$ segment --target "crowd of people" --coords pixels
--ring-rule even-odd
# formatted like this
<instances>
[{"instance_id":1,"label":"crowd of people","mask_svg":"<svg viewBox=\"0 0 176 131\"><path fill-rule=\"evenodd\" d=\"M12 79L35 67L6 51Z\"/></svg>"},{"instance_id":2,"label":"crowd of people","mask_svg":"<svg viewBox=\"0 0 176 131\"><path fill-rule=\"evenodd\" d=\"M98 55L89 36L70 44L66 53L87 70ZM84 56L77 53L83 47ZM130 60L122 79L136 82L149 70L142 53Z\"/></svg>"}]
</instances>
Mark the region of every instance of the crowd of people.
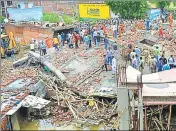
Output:
<instances>
[{"instance_id":1,"label":"crowd of people","mask_svg":"<svg viewBox=\"0 0 176 131\"><path fill-rule=\"evenodd\" d=\"M92 23L90 22L83 22L78 24L74 29L69 31L65 33L64 32L54 35L52 42L55 49L58 53L65 45L72 49L78 49L81 44L85 45L87 50L93 46L99 47L101 43L104 44L104 48L106 52L104 56L104 63L102 67L103 69L105 66L106 72L108 69L108 65L112 65L113 74L115 74L116 66L116 58L113 56L116 55L113 51L112 47L110 45L109 39L110 37L115 40L120 39L122 44L128 46L128 51L126 54L131 66L137 69L137 68L142 72L146 65L150 66L151 73L158 71L167 70L175 67L175 60L172 55L167 59L165 58L163 53L161 53L156 49L152 51L144 50L146 49L141 49L136 46L134 41L138 38L133 38L132 34L125 39L123 37L128 31L132 32L136 32L136 30L157 30L158 34L158 38L162 38L164 39L168 38L171 34L171 29L164 30L162 26L163 19L158 17L156 20L149 20L149 18L142 20L137 19L131 20L124 20L120 18L116 18L108 20L103 20ZM34 51L39 51L41 55L47 55L47 49L46 40L32 39L30 46L30 50L36 52ZM173 17L171 12L168 18L169 24L168 28L172 27L173 23ZM12 58L15 59L14 55L12 51Z\"/></svg>"}]
</instances>

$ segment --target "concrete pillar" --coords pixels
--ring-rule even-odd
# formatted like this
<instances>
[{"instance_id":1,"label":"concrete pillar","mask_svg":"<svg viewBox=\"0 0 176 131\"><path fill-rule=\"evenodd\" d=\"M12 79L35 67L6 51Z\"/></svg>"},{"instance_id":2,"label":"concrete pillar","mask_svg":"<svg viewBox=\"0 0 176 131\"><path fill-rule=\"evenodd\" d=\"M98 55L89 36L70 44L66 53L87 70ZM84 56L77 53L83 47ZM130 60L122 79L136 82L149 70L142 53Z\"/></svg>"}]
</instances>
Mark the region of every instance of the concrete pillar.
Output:
<instances>
[{"instance_id":1,"label":"concrete pillar","mask_svg":"<svg viewBox=\"0 0 176 131\"><path fill-rule=\"evenodd\" d=\"M130 105L129 100L128 89L126 88L117 88L117 95L118 101L117 99L118 105L118 109L119 115L121 114L120 118L119 119L119 130L130 130L130 121L129 106Z\"/></svg>"}]
</instances>

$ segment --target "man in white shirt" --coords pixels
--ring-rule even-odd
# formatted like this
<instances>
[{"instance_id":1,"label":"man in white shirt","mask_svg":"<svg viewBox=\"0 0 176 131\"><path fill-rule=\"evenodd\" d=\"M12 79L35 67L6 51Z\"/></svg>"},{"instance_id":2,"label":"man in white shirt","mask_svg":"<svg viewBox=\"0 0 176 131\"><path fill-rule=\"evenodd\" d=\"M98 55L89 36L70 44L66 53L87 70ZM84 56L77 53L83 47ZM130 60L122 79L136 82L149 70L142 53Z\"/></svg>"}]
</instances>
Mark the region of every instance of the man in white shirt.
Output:
<instances>
[{"instance_id":1,"label":"man in white shirt","mask_svg":"<svg viewBox=\"0 0 176 131\"><path fill-rule=\"evenodd\" d=\"M30 50L34 52L35 52L35 46L34 42L31 42L30 45Z\"/></svg>"},{"instance_id":2,"label":"man in white shirt","mask_svg":"<svg viewBox=\"0 0 176 131\"><path fill-rule=\"evenodd\" d=\"M61 43L61 36L58 32L58 39L60 45Z\"/></svg>"},{"instance_id":3,"label":"man in white shirt","mask_svg":"<svg viewBox=\"0 0 176 131\"><path fill-rule=\"evenodd\" d=\"M112 61L112 71L113 75L116 74L117 68L117 62L114 56L111 58L113 58Z\"/></svg>"},{"instance_id":4,"label":"man in white shirt","mask_svg":"<svg viewBox=\"0 0 176 131\"><path fill-rule=\"evenodd\" d=\"M34 47L35 45L35 50L39 50L39 44L38 39L36 39L34 45L35 43Z\"/></svg>"},{"instance_id":5,"label":"man in white shirt","mask_svg":"<svg viewBox=\"0 0 176 131\"><path fill-rule=\"evenodd\" d=\"M114 38L117 38L117 25L115 24L114 23L113 28Z\"/></svg>"}]
</instances>

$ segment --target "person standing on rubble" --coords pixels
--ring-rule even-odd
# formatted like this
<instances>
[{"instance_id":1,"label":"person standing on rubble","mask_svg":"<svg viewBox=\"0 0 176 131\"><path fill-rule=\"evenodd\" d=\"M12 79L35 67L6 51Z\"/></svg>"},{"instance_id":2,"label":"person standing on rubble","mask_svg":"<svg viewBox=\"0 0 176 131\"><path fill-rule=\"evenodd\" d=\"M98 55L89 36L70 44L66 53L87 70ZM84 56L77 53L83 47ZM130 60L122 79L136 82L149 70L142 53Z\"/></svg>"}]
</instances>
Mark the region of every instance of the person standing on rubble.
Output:
<instances>
[{"instance_id":1,"label":"person standing on rubble","mask_svg":"<svg viewBox=\"0 0 176 131\"><path fill-rule=\"evenodd\" d=\"M112 56L112 74L115 75L117 71L117 62L114 56Z\"/></svg>"},{"instance_id":2,"label":"person standing on rubble","mask_svg":"<svg viewBox=\"0 0 176 131\"><path fill-rule=\"evenodd\" d=\"M78 42L80 39L80 38L79 34L75 32L74 35L75 46L76 50L78 47L79 49Z\"/></svg>"},{"instance_id":3,"label":"person standing on rubble","mask_svg":"<svg viewBox=\"0 0 176 131\"><path fill-rule=\"evenodd\" d=\"M155 50L154 48L154 56L158 63L159 54L160 52L158 46L157 46Z\"/></svg>"},{"instance_id":4,"label":"person standing on rubble","mask_svg":"<svg viewBox=\"0 0 176 131\"><path fill-rule=\"evenodd\" d=\"M108 63L108 60L107 55L104 55L104 63L102 67L102 71L104 68L105 67L107 73L108 69L107 67Z\"/></svg>"},{"instance_id":5,"label":"person standing on rubble","mask_svg":"<svg viewBox=\"0 0 176 131\"><path fill-rule=\"evenodd\" d=\"M150 60L149 61L149 66L151 73L156 73L157 63L157 61L154 56L151 56Z\"/></svg>"},{"instance_id":6,"label":"person standing on rubble","mask_svg":"<svg viewBox=\"0 0 176 131\"><path fill-rule=\"evenodd\" d=\"M99 47L100 46L101 38L100 33L97 33L96 42L96 47Z\"/></svg>"},{"instance_id":7,"label":"person standing on rubble","mask_svg":"<svg viewBox=\"0 0 176 131\"><path fill-rule=\"evenodd\" d=\"M90 47L90 42L89 38L87 34L85 34L84 39L85 44L86 42L87 48L88 50Z\"/></svg>"},{"instance_id":8,"label":"person standing on rubble","mask_svg":"<svg viewBox=\"0 0 176 131\"><path fill-rule=\"evenodd\" d=\"M64 46L65 39L65 35L62 31L61 36L61 38L62 44L60 45Z\"/></svg>"},{"instance_id":9,"label":"person standing on rubble","mask_svg":"<svg viewBox=\"0 0 176 131\"><path fill-rule=\"evenodd\" d=\"M54 37L53 40L53 47L55 47L55 50L58 51L59 51L58 44L59 46L59 43L58 38Z\"/></svg>"},{"instance_id":10,"label":"person standing on rubble","mask_svg":"<svg viewBox=\"0 0 176 131\"><path fill-rule=\"evenodd\" d=\"M97 29L95 29L93 33L94 44L97 45Z\"/></svg>"},{"instance_id":11,"label":"person standing on rubble","mask_svg":"<svg viewBox=\"0 0 176 131\"><path fill-rule=\"evenodd\" d=\"M60 49L61 47L62 39L60 34L58 32L58 36L57 36L59 44L60 44Z\"/></svg>"},{"instance_id":12,"label":"person standing on rubble","mask_svg":"<svg viewBox=\"0 0 176 131\"><path fill-rule=\"evenodd\" d=\"M108 48L109 41L107 35L108 34L105 34L104 43L105 50L109 49Z\"/></svg>"},{"instance_id":13,"label":"person standing on rubble","mask_svg":"<svg viewBox=\"0 0 176 131\"><path fill-rule=\"evenodd\" d=\"M140 60L139 57L141 53L140 49L136 46L135 48L135 52L137 56L137 59L138 65Z\"/></svg>"},{"instance_id":14,"label":"person standing on rubble","mask_svg":"<svg viewBox=\"0 0 176 131\"><path fill-rule=\"evenodd\" d=\"M157 69L158 67L158 72L161 72L162 70L163 64L161 58L158 60Z\"/></svg>"},{"instance_id":15,"label":"person standing on rubble","mask_svg":"<svg viewBox=\"0 0 176 131\"><path fill-rule=\"evenodd\" d=\"M113 34L114 38L117 38L117 32L118 34L117 29L117 25L118 24L114 23L113 28Z\"/></svg>"},{"instance_id":16,"label":"person standing on rubble","mask_svg":"<svg viewBox=\"0 0 176 131\"><path fill-rule=\"evenodd\" d=\"M35 51L38 51L39 49L39 42L37 38L35 41Z\"/></svg>"},{"instance_id":17,"label":"person standing on rubble","mask_svg":"<svg viewBox=\"0 0 176 131\"><path fill-rule=\"evenodd\" d=\"M110 47L109 47L107 51L108 62L111 66L112 64L112 59L113 53Z\"/></svg>"},{"instance_id":18,"label":"person standing on rubble","mask_svg":"<svg viewBox=\"0 0 176 131\"><path fill-rule=\"evenodd\" d=\"M43 40L40 47L42 51L42 55L46 55L47 54L46 49L46 45L44 41Z\"/></svg>"},{"instance_id":19,"label":"person standing on rubble","mask_svg":"<svg viewBox=\"0 0 176 131\"><path fill-rule=\"evenodd\" d=\"M15 51L13 47L10 52L12 60L14 61L18 61L17 60L15 56Z\"/></svg>"},{"instance_id":20,"label":"person standing on rubble","mask_svg":"<svg viewBox=\"0 0 176 131\"><path fill-rule=\"evenodd\" d=\"M93 47L92 46L92 37L90 33L88 35L90 44L89 42L89 48Z\"/></svg>"},{"instance_id":21,"label":"person standing on rubble","mask_svg":"<svg viewBox=\"0 0 176 131\"><path fill-rule=\"evenodd\" d=\"M133 50L130 54L130 58L131 60L130 61L132 67L132 62L136 55L135 50L134 48ZM134 68L135 68L135 67L134 66Z\"/></svg>"},{"instance_id":22,"label":"person standing on rubble","mask_svg":"<svg viewBox=\"0 0 176 131\"><path fill-rule=\"evenodd\" d=\"M142 74L143 72L144 66L144 62L141 56L140 59L139 66L139 70Z\"/></svg>"},{"instance_id":23,"label":"person standing on rubble","mask_svg":"<svg viewBox=\"0 0 176 131\"><path fill-rule=\"evenodd\" d=\"M30 50L34 52L35 52L35 45L33 40L30 44Z\"/></svg>"},{"instance_id":24,"label":"person standing on rubble","mask_svg":"<svg viewBox=\"0 0 176 131\"><path fill-rule=\"evenodd\" d=\"M162 70L163 71L170 70L170 67L168 63L167 62L163 65Z\"/></svg>"},{"instance_id":25,"label":"person standing on rubble","mask_svg":"<svg viewBox=\"0 0 176 131\"><path fill-rule=\"evenodd\" d=\"M170 69L174 68L174 65L175 61L173 57L173 56L172 54L168 60L168 64L169 62Z\"/></svg>"}]
</instances>

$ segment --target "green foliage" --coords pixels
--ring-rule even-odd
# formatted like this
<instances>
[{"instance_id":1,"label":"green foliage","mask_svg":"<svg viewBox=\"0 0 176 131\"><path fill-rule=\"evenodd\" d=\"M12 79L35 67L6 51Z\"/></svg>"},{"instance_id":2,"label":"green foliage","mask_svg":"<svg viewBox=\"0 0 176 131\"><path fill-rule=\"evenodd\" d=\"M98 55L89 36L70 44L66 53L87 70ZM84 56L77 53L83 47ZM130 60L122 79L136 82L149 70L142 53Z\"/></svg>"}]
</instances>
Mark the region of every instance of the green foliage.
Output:
<instances>
[{"instance_id":1,"label":"green foliage","mask_svg":"<svg viewBox=\"0 0 176 131\"><path fill-rule=\"evenodd\" d=\"M170 11L176 11L176 7L172 7L172 8L169 7L165 7L165 10Z\"/></svg>"},{"instance_id":2,"label":"green foliage","mask_svg":"<svg viewBox=\"0 0 176 131\"><path fill-rule=\"evenodd\" d=\"M66 15L62 15L62 17L65 23L67 24L71 24L72 22L72 20L70 16Z\"/></svg>"},{"instance_id":3,"label":"green foliage","mask_svg":"<svg viewBox=\"0 0 176 131\"><path fill-rule=\"evenodd\" d=\"M57 14L53 13L43 13L43 19L42 17L43 21L47 21L51 23L54 23L59 22L59 18Z\"/></svg>"},{"instance_id":4,"label":"green foliage","mask_svg":"<svg viewBox=\"0 0 176 131\"><path fill-rule=\"evenodd\" d=\"M176 2L173 2L173 5L176 6Z\"/></svg>"},{"instance_id":5,"label":"green foliage","mask_svg":"<svg viewBox=\"0 0 176 131\"><path fill-rule=\"evenodd\" d=\"M106 0L106 4L110 6L111 10L115 13L119 13L121 16L121 17L126 19L143 18L145 17L148 9L148 5L146 1L112 1L108 0L107 2Z\"/></svg>"},{"instance_id":6,"label":"green foliage","mask_svg":"<svg viewBox=\"0 0 176 131\"><path fill-rule=\"evenodd\" d=\"M0 21L3 22L4 22L5 17L4 16L0 16Z\"/></svg>"},{"instance_id":7,"label":"green foliage","mask_svg":"<svg viewBox=\"0 0 176 131\"><path fill-rule=\"evenodd\" d=\"M157 0L152 3L156 3L157 7L163 9L166 7L169 7L171 3L170 1L159 1Z\"/></svg>"}]
</instances>

